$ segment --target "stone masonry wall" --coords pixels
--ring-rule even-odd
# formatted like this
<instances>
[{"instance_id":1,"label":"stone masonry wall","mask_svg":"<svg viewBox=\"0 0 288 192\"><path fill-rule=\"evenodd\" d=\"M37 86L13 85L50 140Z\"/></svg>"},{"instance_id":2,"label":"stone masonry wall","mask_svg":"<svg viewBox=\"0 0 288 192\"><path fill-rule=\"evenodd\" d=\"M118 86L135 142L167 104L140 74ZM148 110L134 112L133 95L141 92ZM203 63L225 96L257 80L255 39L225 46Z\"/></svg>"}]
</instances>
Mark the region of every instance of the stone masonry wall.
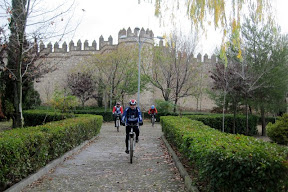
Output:
<instances>
[{"instance_id":1,"label":"stone masonry wall","mask_svg":"<svg viewBox=\"0 0 288 192\"><path fill-rule=\"evenodd\" d=\"M97 44L95 40L93 41L91 47L86 39L82 48L82 43L79 39L75 46L73 41L70 41L68 47L66 42L63 43L61 49L56 41L53 47L50 42L45 48L45 44L40 44L40 50L47 52L49 52L47 59L48 64L57 66L57 70L51 73L46 74L44 77L36 80L34 86L36 90L40 93L40 97L43 103L47 103L51 99L55 89L65 89L65 85L66 77L70 70L77 65L93 55L103 54L107 51L114 50L122 43L132 43L137 45L136 38L142 37L145 38L153 38L154 36L153 32L148 29L144 31L143 27L140 31L135 28L132 34L131 28L120 30L118 34L118 44L113 44L113 38L109 35L108 41L104 41L103 35L99 37L99 49L97 49ZM208 98L207 94L203 94L201 98L198 102L195 98L191 97L180 99L179 104L185 108L194 110L199 109L207 111L212 109L215 105L212 100ZM209 71L212 67L212 63L216 63L216 57L212 56L209 60L207 54L205 54L202 61L202 55L198 54L194 61L201 64L201 71L203 74L203 86L209 87L210 83L209 76ZM153 91L146 91L140 94L141 107L142 107L144 111L148 110L150 105L155 103L155 99L161 99L162 97L160 91L152 87ZM153 40L150 39L144 42L143 48L153 46ZM137 99L137 94L130 97L130 96L126 98L127 102L123 104L125 107L131 97ZM144 58L144 65L149 65L151 60ZM85 103L91 105L96 104L96 100L92 100ZM162 46L164 42L160 41L160 46ZM125 36L127 38L121 38Z\"/></svg>"}]
</instances>

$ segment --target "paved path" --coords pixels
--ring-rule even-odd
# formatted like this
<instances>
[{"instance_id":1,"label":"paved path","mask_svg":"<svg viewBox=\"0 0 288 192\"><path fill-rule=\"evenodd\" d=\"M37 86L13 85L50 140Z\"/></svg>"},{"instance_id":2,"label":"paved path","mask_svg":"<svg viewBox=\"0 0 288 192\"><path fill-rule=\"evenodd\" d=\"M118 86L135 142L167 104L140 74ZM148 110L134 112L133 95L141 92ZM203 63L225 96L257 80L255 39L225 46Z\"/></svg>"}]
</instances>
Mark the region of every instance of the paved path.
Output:
<instances>
[{"instance_id":1,"label":"paved path","mask_svg":"<svg viewBox=\"0 0 288 192\"><path fill-rule=\"evenodd\" d=\"M160 125L156 124L154 128L146 121L140 129L140 141L136 146L134 162L130 164L129 159L129 155L125 153L125 131L122 125L118 133L112 123L104 123L99 136L80 152L73 156L57 167L50 173L46 175L30 186L25 188L23 191L66 191L64 192L73 191L104 191L135 191L139 192L154 191L176 192L180 191L184 191L184 184L173 162L167 152L160 138L162 134Z\"/></svg>"}]
</instances>

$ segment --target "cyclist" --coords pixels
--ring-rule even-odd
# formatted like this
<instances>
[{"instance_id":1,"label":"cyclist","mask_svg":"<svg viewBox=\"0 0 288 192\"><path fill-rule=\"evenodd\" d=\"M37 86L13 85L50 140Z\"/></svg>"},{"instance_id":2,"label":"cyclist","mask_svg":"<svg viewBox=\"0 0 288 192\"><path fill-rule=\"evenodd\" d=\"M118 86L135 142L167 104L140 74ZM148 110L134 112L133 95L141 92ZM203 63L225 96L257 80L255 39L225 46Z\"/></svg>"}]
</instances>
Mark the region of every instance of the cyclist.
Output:
<instances>
[{"instance_id":1,"label":"cyclist","mask_svg":"<svg viewBox=\"0 0 288 192\"><path fill-rule=\"evenodd\" d=\"M126 148L125 152L128 154L129 153L128 146L129 133L131 129L131 125L139 123L140 126L143 125L143 121L140 109L137 107L136 106L137 103L135 99L131 99L129 103L129 107L127 107L124 111L122 118L122 125L125 126L125 121L126 123L126 138L125 140ZM136 144L139 140L139 136L140 130L139 132L139 127L133 127L133 131L135 132L136 136Z\"/></svg>"},{"instance_id":2,"label":"cyclist","mask_svg":"<svg viewBox=\"0 0 288 192\"><path fill-rule=\"evenodd\" d=\"M156 107L153 105L152 105L149 110L148 113L151 117L154 113L154 117L156 118L156 114L158 113Z\"/></svg>"},{"instance_id":3,"label":"cyclist","mask_svg":"<svg viewBox=\"0 0 288 192\"><path fill-rule=\"evenodd\" d=\"M121 120L123 112L123 109L121 105L120 106L120 102L117 102L115 106L113 107L113 111L112 111L115 124L115 128L116 126L116 119L118 118L116 118L118 114L120 116L120 120Z\"/></svg>"}]
</instances>

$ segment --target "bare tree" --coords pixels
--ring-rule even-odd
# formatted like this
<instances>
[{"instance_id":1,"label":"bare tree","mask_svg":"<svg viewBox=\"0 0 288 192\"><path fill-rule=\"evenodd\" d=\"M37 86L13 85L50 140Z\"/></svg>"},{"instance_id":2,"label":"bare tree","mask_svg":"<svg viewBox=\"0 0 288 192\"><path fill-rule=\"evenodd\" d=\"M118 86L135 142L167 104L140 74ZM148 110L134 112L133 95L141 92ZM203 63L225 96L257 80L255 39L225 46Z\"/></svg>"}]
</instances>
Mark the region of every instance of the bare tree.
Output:
<instances>
[{"instance_id":1,"label":"bare tree","mask_svg":"<svg viewBox=\"0 0 288 192\"><path fill-rule=\"evenodd\" d=\"M85 102L89 100L89 99L93 97L94 87L94 83L95 85L92 75L92 73L86 72L81 72L83 73L77 72L79 73L72 73L68 74L67 81L68 88L71 90L72 94L73 95L79 98L82 104L82 107L84 107Z\"/></svg>"},{"instance_id":2,"label":"bare tree","mask_svg":"<svg viewBox=\"0 0 288 192\"><path fill-rule=\"evenodd\" d=\"M165 47L154 47L153 64L153 68L151 76L147 70L145 72L148 77L153 85L160 90L165 101L174 101L175 106L174 109L174 113L176 110L176 106L179 100L179 99L193 95L194 90L196 81L195 80L199 77L197 73L197 62L193 62L193 52L196 45L196 42L187 38L182 39L174 32L170 39Z\"/></svg>"},{"instance_id":3,"label":"bare tree","mask_svg":"<svg viewBox=\"0 0 288 192\"><path fill-rule=\"evenodd\" d=\"M8 55L8 65L3 67L6 71L6 80L9 85L5 91L7 95L9 91L13 96L14 111L13 120L13 127L22 127L24 122L22 111L22 86L25 81L24 76L27 80L39 77L52 69L43 69L39 59L44 59L46 54L39 54L38 49L38 42L45 39L58 36L60 39L69 32L68 24L72 17L67 16L74 3L67 7L65 3L50 9L47 9L48 5L44 8L45 4L42 4L43 1L35 0L12 0L11 3L5 0L2 0L1 9L7 14L6 16L9 23L8 27L10 31L9 42L7 49ZM66 24L62 25L62 30L56 27L57 20ZM1 16L4 14L1 11Z\"/></svg>"}]
</instances>

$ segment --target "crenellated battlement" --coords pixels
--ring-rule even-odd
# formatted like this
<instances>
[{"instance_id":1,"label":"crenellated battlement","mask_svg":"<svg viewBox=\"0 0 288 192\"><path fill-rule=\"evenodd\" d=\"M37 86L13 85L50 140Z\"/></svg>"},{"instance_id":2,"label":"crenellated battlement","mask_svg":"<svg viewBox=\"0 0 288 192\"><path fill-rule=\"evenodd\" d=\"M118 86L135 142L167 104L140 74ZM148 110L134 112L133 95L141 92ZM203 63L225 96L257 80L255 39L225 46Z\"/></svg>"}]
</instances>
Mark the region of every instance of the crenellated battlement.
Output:
<instances>
[{"instance_id":1,"label":"crenellated battlement","mask_svg":"<svg viewBox=\"0 0 288 192\"><path fill-rule=\"evenodd\" d=\"M97 49L97 44L96 40L93 40L91 47L88 42L88 40L85 40L83 46L80 39L78 40L76 46L73 41L74 40L69 41L69 47L66 42L67 41L63 42L61 48L58 42L55 42L53 46L51 42L49 42L46 47L42 41L40 44L40 51L48 53L64 53L76 51L100 51L106 46L117 46L115 45L117 44L113 45L113 38L111 35L108 37L108 41L105 41L103 36L101 35L99 38L99 49ZM118 44L124 42L136 42L136 38L151 38L155 37L153 31L148 29L146 30L145 31L143 27L141 30L139 28L135 28L133 34L131 29L130 26L127 30L123 28L119 31L118 36ZM153 39L148 39L150 40L146 42L148 43L153 43ZM163 43L162 39L158 45L163 46ZM127 37L125 39L121 39L122 35Z\"/></svg>"}]
</instances>

